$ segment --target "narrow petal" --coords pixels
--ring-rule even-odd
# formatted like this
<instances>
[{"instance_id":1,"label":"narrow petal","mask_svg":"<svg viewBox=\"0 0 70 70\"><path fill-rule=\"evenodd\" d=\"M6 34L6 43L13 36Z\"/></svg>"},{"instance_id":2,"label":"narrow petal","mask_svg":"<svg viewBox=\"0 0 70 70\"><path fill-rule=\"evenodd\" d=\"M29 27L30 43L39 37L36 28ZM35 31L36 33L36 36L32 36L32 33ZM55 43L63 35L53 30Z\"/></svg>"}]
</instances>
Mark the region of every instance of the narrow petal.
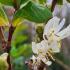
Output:
<instances>
[{"instance_id":1,"label":"narrow petal","mask_svg":"<svg viewBox=\"0 0 70 70\"><path fill-rule=\"evenodd\" d=\"M38 54L38 50L35 42L32 42L32 49L33 53Z\"/></svg>"},{"instance_id":2,"label":"narrow petal","mask_svg":"<svg viewBox=\"0 0 70 70\"><path fill-rule=\"evenodd\" d=\"M44 35L48 35L51 29L52 29L58 26L60 19L57 17L53 17L53 18L49 20L47 24L46 23L44 30L43 37L44 39Z\"/></svg>"},{"instance_id":3,"label":"narrow petal","mask_svg":"<svg viewBox=\"0 0 70 70\"><path fill-rule=\"evenodd\" d=\"M64 29L58 33L56 35L60 37L62 39L66 38L66 37L70 36L70 25L68 26Z\"/></svg>"},{"instance_id":4,"label":"narrow petal","mask_svg":"<svg viewBox=\"0 0 70 70\"><path fill-rule=\"evenodd\" d=\"M55 32L55 34L59 32L63 27L65 23L65 18L63 18L63 19L58 26L59 27L56 27L54 34Z\"/></svg>"},{"instance_id":5,"label":"narrow petal","mask_svg":"<svg viewBox=\"0 0 70 70\"><path fill-rule=\"evenodd\" d=\"M60 51L59 43L57 41L53 41L50 46L50 47L54 53L59 53Z\"/></svg>"}]
</instances>

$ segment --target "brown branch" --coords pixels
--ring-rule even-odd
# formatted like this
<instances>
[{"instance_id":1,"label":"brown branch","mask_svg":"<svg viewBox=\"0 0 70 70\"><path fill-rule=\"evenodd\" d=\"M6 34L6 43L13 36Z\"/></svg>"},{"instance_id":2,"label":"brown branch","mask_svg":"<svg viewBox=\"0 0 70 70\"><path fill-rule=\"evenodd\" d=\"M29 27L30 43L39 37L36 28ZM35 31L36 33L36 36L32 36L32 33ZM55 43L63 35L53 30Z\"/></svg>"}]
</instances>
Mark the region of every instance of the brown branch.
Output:
<instances>
[{"instance_id":1,"label":"brown branch","mask_svg":"<svg viewBox=\"0 0 70 70\"><path fill-rule=\"evenodd\" d=\"M11 25L9 29L8 41L8 45L10 46L11 45L11 41L13 33L15 29L16 28Z\"/></svg>"},{"instance_id":2,"label":"brown branch","mask_svg":"<svg viewBox=\"0 0 70 70\"><path fill-rule=\"evenodd\" d=\"M7 58L7 63L8 61L9 66L8 70L12 70L10 59L10 53Z\"/></svg>"},{"instance_id":3,"label":"brown branch","mask_svg":"<svg viewBox=\"0 0 70 70\"><path fill-rule=\"evenodd\" d=\"M4 35L3 32L2 25L0 28L0 36L1 40L5 41Z\"/></svg>"},{"instance_id":4,"label":"brown branch","mask_svg":"<svg viewBox=\"0 0 70 70\"><path fill-rule=\"evenodd\" d=\"M7 60L7 61L9 65L9 66L8 70L12 70L11 66L10 57L11 44L12 36L15 29L12 25L11 25L9 29L9 32L7 44L5 51L9 54Z\"/></svg>"},{"instance_id":5,"label":"brown branch","mask_svg":"<svg viewBox=\"0 0 70 70\"><path fill-rule=\"evenodd\" d=\"M57 0L53 0L52 3L51 11L53 11L57 2Z\"/></svg>"},{"instance_id":6,"label":"brown branch","mask_svg":"<svg viewBox=\"0 0 70 70\"><path fill-rule=\"evenodd\" d=\"M2 25L0 28L0 37L2 41L2 48L4 49L6 46L6 41L4 35Z\"/></svg>"}]
</instances>

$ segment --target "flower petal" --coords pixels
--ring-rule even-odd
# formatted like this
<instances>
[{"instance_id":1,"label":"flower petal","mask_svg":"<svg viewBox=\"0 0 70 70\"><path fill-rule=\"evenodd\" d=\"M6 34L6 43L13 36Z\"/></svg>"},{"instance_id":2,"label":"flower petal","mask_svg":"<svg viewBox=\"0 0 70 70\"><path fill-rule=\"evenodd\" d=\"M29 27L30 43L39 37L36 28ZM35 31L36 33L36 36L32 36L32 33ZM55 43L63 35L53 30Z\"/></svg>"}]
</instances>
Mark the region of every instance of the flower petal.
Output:
<instances>
[{"instance_id":1,"label":"flower petal","mask_svg":"<svg viewBox=\"0 0 70 70\"><path fill-rule=\"evenodd\" d=\"M59 53L60 51L60 49L59 44L61 44L56 41L53 41L50 46L50 47L54 53Z\"/></svg>"},{"instance_id":2,"label":"flower petal","mask_svg":"<svg viewBox=\"0 0 70 70\"><path fill-rule=\"evenodd\" d=\"M58 24L58 28L57 26L54 33L55 33L55 34L59 32L63 27L65 23L65 18L63 18L59 25Z\"/></svg>"},{"instance_id":3,"label":"flower petal","mask_svg":"<svg viewBox=\"0 0 70 70\"><path fill-rule=\"evenodd\" d=\"M33 53L38 54L38 50L35 42L32 42L32 49Z\"/></svg>"},{"instance_id":4,"label":"flower petal","mask_svg":"<svg viewBox=\"0 0 70 70\"><path fill-rule=\"evenodd\" d=\"M52 29L58 26L60 19L57 17L53 17L53 18L49 20L47 24L46 23L44 30L43 37L44 39L44 35L48 35L51 29Z\"/></svg>"},{"instance_id":5,"label":"flower petal","mask_svg":"<svg viewBox=\"0 0 70 70\"><path fill-rule=\"evenodd\" d=\"M64 29L58 33L56 35L60 37L62 39L66 38L66 37L70 36L70 25L68 26Z\"/></svg>"},{"instance_id":6,"label":"flower petal","mask_svg":"<svg viewBox=\"0 0 70 70\"><path fill-rule=\"evenodd\" d=\"M42 47L41 51L44 53L46 53L49 48L48 43L47 41L43 40L41 42L41 47Z\"/></svg>"}]
</instances>

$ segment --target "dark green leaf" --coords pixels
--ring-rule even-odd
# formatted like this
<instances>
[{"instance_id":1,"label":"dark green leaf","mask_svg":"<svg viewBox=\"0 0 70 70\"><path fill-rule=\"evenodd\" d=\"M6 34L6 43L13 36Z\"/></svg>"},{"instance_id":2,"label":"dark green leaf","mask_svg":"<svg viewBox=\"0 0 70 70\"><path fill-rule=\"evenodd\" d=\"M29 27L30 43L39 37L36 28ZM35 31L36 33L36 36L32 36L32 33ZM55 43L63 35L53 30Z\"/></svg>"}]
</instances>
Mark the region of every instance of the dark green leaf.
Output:
<instances>
[{"instance_id":1,"label":"dark green leaf","mask_svg":"<svg viewBox=\"0 0 70 70\"><path fill-rule=\"evenodd\" d=\"M13 0L0 0L0 4L1 3L5 5L9 5L12 6L13 4Z\"/></svg>"},{"instance_id":2,"label":"dark green leaf","mask_svg":"<svg viewBox=\"0 0 70 70\"><path fill-rule=\"evenodd\" d=\"M42 22L48 21L48 19L52 17L52 14L47 7L44 7L36 4L30 1L28 4L21 9L16 12L14 16L14 22L18 19L23 20L24 18L31 21L39 23L44 23Z\"/></svg>"}]
</instances>

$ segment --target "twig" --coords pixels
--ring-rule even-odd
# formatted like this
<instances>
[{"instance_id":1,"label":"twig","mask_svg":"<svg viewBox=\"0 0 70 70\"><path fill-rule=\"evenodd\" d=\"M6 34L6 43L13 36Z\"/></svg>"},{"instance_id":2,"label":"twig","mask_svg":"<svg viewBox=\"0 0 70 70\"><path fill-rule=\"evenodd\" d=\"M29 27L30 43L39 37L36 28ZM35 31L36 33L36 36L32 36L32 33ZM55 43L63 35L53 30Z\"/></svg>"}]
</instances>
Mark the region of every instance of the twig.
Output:
<instances>
[{"instance_id":1,"label":"twig","mask_svg":"<svg viewBox=\"0 0 70 70\"><path fill-rule=\"evenodd\" d=\"M51 11L53 11L57 2L57 0L53 0L52 3Z\"/></svg>"},{"instance_id":2,"label":"twig","mask_svg":"<svg viewBox=\"0 0 70 70\"><path fill-rule=\"evenodd\" d=\"M5 48L6 46L6 42L3 31L2 26L0 28L0 37L2 41L2 48Z\"/></svg>"},{"instance_id":3,"label":"twig","mask_svg":"<svg viewBox=\"0 0 70 70\"><path fill-rule=\"evenodd\" d=\"M12 70L11 66L10 57L11 44L12 36L15 29L14 27L10 26L9 31L8 40L7 44L6 49L5 49L8 54L9 54L7 60L7 61L9 65L9 66L8 70Z\"/></svg>"},{"instance_id":4,"label":"twig","mask_svg":"<svg viewBox=\"0 0 70 70\"><path fill-rule=\"evenodd\" d=\"M2 25L0 28L0 34L1 40L4 40L5 39L4 36L2 28Z\"/></svg>"}]
</instances>

